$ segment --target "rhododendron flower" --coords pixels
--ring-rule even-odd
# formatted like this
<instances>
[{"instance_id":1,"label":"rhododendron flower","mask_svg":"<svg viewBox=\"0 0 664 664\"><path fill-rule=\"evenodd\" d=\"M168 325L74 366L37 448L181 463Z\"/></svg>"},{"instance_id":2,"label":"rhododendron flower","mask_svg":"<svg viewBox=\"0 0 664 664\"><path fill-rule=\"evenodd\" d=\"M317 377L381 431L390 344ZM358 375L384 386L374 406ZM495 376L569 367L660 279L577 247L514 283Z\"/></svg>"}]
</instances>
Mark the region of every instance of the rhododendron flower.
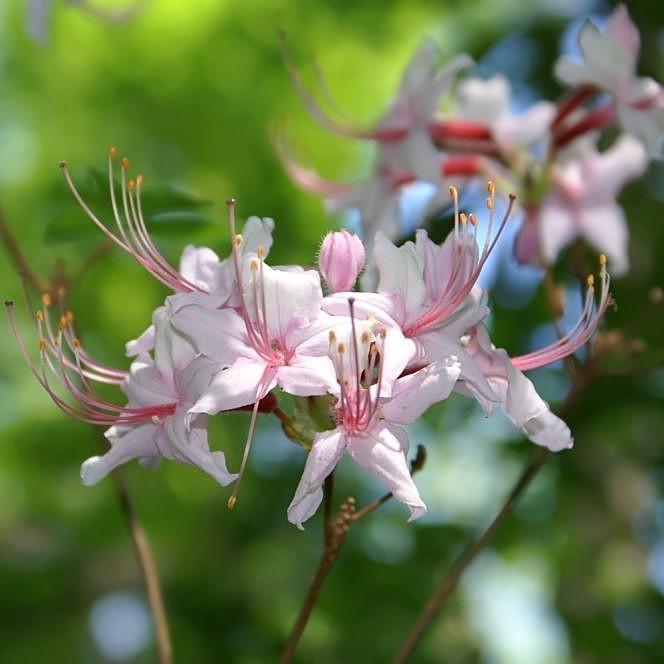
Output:
<instances>
[{"instance_id":1,"label":"rhododendron flower","mask_svg":"<svg viewBox=\"0 0 664 664\"><path fill-rule=\"evenodd\" d=\"M335 120L304 88L297 72L291 64L291 71L294 81L313 117L330 130L346 137L376 141L376 157L368 180L357 184L340 183L327 180L296 162L282 144L278 145L285 166L294 181L304 189L325 198L329 212L336 213L350 209L359 210L366 241L370 250L374 234L379 230L394 240L398 237L402 227L399 203L403 187L414 182L427 182L445 190L447 186L443 178L449 175L464 175L469 168L473 174L477 172L481 160L464 158L450 161L436 147L431 134L431 126L435 119L435 113L442 97L457 74L473 62L467 55L459 56L442 68L438 64L440 49L431 39L424 41L404 72L399 91L387 111L373 127L349 126L347 120Z\"/></svg>"},{"instance_id":2,"label":"rhododendron flower","mask_svg":"<svg viewBox=\"0 0 664 664\"><path fill-rule=\"evenodd\" d=\"M185 415L207 386L218 365L203 357L198 358L190 344L171 327L165 309L158 309L153 318L156 332L154 358L144 353L132 364L129 372L111 368L96 362L84 351L74 333L72 312L63 312L57 334L49 316L50 296L45 296L45 308L37 312L36 320L40 341L41 367L35 367L27 353L10 308L11 323L22 352L38 381L56 404L65 412L82 421L110 426L105 435L112 445L106 454L88 459L81 468L81 477L84 484L92 486L121 464L136 458L153 462L163 457L197 466L224 486L232 482L236 477L227 470L223 452L210 450L207 438L205 416L199 416L185 429ZM126 407L104 400L93 388L94 382L114 385L121 388L130 399ZM74 404L59 395L59 390L68 393Z\"/></svg>"},{"instance_id":3,"label":"rhododendron flower","mask_svg":"<svg viewBox=\"0 0 664 664\"><path fill-rule=\"evenodd\" d=\"M110 148L108 156L110 198L117 232L105 224L84 201L69 172L66 162L60 162L67 183L74 197L85 213L108 238L130 255L154 277L175 292L195 292L210 293L218 297L215 306L226 304L236 291L234 266L230 257L221 261L214 251L206 247L185 246L178 271L163 257L149 234L142 209L141 198L143 178L140 174L134 179L128 179L129 159L121 159L120 178L120 198L117 194L114 173L114 163L117 153L115 148ZM267 255L272 244L273 219L250 217L245 224L243 252L255 252L260 245ZM140 344L140 350L146 350L145 344Z\"/></svg>"},{"instance_id":4,"label":"rhododendron flower","mask_svg":"<svg viewBox=\"0 0 664 664\"><path fill-rule=\"evenodd\" d=\"M640 140L653 158L662 158L664 131L664 90L659 83L650 78L640 78L636 76L636 66L640 48L640 35L630 17L626 6L621 4L612 12L604 33L588 20L579 34L579 44L583 57L581 61L564 56L556 62L555 73L561 81L570 85L591 85L613 94L616 116L623 128ZM601 114L606 114L603 108L595 111L599 122Z\"/></svg>"},{"instance_id":5,"label":"rhododendron flower","mask_svg":"<svg viewBox=\"0 0 664 664\"><path fill-rule=\"evenodd\" d=\"M337 425L333 430L320 432L316 435L299 484L288 510L288 519L302 530L302 523L315 513L323 498L322 484L346 451L359 465L385 484L395 498L409 508L411 521L426 513L426 508L412 479L407 462L409 443L406 432L396 424L411 424L433 403L447 398L459 375L459 365L454 357L397 380L395 379L404 369L408 354L391 345L387 329L375 320L355 321L352 298L350 323L329 332L330 357L334 360L338 383L334 392L337 397L334 413ZM387 361L394 349L402 357L401 362ZM383 392L389 386L389 397Z\"/></svg>"},{"instance_id":6,"label":"rhododendron flower","mask_svg":"<svg viewBox=\"0 0 664 664\"><path fill-rule=\"evenodd\" d=\"M624 212L615 200L624 185L644 172L647 166L648 160L645 150L637 140L628 135L622 135L609 150L600 153L590 146L586 146L587 153L583 157L570 159L554 165L551 172L552 188L539 207L527 217L516 243L516 256L522 262L538 262L541 256L547 263L553 263L561 250L579 236L584 238L599 251L607 255L612 266L612 271L620 275L627 271L629 263L627 250L629 236Z\"/></svg>"}]
</instances>

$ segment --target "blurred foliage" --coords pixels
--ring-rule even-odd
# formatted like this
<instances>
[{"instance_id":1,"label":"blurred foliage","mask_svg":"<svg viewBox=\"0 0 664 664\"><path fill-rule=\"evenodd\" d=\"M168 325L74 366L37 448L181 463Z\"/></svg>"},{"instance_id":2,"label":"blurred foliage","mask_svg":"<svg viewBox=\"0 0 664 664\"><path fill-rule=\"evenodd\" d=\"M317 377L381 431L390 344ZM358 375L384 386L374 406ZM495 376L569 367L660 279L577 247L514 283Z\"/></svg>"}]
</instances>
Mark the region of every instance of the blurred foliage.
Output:
<instances>
[{"instance_id":1,"label":"blurred foliage","mask_svg":"<svg viewBox=\"0 0 664 664\"><path fill-rule=\"evenodd\" d=\"M241 214L271 216L278 221L273 261L312 263L321 236L331 224L318 201L296 190L279 167L268 132L284 125L298 152L329 177L357 178L368 164L368 153L315 127L294 94L279 53L276 29L284 28L295 58L306 67L315 53L342 108L368 122L382 111L411 53L425 34L434 36L449 56L463 49L478 59L482 73L505 69L522 90L555 98L560 92L549 71L569 22L610 5L560 1L401 2L260 0L244 3L215 0L153 0L131 22L110 25L64 2L52 2L46 41L37 44L26 30L28 2L9 0L0 4L0 206L32 265L45 276L60 257L73 275L103 238L73 205L57 164L64 158L103 215L106 151L113 144L146 176L145 204L158 243L174 262L187 242L208 243L224 256L229 245L224 200L236 196ZM568 418L578 441L574 450L551 458L521 505L429 631L414 661L636 663L660 661L664 647L664 374L660 371L599 381ZM141 580L112 482L85 489L78 479L78 465L101 446L101 433L66 418L43 395L25 367L7 329L0 348L0 662L107 662L93 635L94 609L107 594L124 590L143 601ZM155 550L163 582L178 662L274 662L295 617L322 547L320 516L302 534L286 522L285 511L302 468L304 452L287 442L274 421L264 418L236 511L225 509L227 494L198 470L167 462L151 473L133 463L124 473ZM326 585L297 655L300 662L387 661L431 590L472 534L492 517L531 450L502 420L483 421L475 405L453 397L412 429L413 442L427 445L429 459L418 480L431 514L419 524L406 524L403 509L389 503L352 529L342 555ZM619 309L608 316L608 325L645 342L645 350L629 362L643 367L662 355L663 312L649 297L652 288L662 284L664 169L655 165L643 182L631 186L622 198L633 233L631 274L614 286ZM166 292L120 251L101 253L74 286L74 310L91 354L124 367L123 342L141 332ZM493 326L495 340L516 353L529 346L531 328L547 319L540 292L525 309L511 310L516 285L498 280ZM664 79L664 5L640 0L628 4L643 35L642 71ZM238 467L248 419L242 414L214 418L211 438L227 451L231 467ZM361 505L381 492L367 477L342 463L336 496L355 495ZM562 397L566 383L557 369L539 373L536 384L552 401ZM4 296L21 300L21 285L5 259L0 264ZM126 661L154 662L151 645Z\"/></svg>"}]
</instances>

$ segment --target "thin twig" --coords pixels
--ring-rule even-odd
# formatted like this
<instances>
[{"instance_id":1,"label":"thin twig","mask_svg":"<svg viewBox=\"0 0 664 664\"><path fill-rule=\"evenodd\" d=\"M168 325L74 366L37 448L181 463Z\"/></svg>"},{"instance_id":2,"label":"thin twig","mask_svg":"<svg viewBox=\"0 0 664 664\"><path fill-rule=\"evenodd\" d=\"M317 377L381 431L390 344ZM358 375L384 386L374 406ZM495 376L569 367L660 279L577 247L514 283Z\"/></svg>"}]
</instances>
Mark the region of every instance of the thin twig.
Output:
<instances>
[{"instance_id":1,"label":"thin twig","mask_svg":"<svg viewBox=\"0 0 664 664\"><path fill-rule=\"evenodd\" d=\"M153 554L147 536L132 502L126 485L120 472L116 470L113 475L121 508L131 534L144 583L153 620L156 646L160 664L171 664L173 660L172 642L158 573Z\"/></svg>"},{"instance_id":2,"label":"thin twig","mask_svg":"<svg viewBox=\"0 0 664 664\"><path fill-rule=\"evenodd\" d=\"M403 664L412 655L424 634L443 603L451 594L457 586L462 575L467 568L486 547L502 524L510 514L520 497L549 455L548 449L542 447L537 449L522 472L497 515L489 525L464 551L457 559L448 574L431 597L419 615L394 659L394 664ZM595 378L591 374L577 378L558 414L563 417L571 410L580 396Z\"/></svg>"},{"instance_id":3,"label":"thin twig","mask_svg":"<svg viewBox=\"0 0 664 664\"><path fill-rule=\"evenodd\" d=\"M325 483L325 502L324 511L325 517L324 532L325 544L319 565L310 584L302 607L281 656L280 663L285 664L291 662L296 648L307 624L327 575L339 556L341 548L346 538L355 507L355 502L353 498L348 498L341 506L337 517L333 520L333 475L329 475Z\"/></svg>"},{"instance_id":4,"label":"thin twig","mask_svg":"<svg viewBox=\"0 0 664 664\"><path fill-rule=\"evenodd\" d=\"M0 239L4 245L7 253L19 274L37 290L41 293L48 291L49 285L31 269L6 222L1 211L0 213Z\"/></svg>"}]
</instances>

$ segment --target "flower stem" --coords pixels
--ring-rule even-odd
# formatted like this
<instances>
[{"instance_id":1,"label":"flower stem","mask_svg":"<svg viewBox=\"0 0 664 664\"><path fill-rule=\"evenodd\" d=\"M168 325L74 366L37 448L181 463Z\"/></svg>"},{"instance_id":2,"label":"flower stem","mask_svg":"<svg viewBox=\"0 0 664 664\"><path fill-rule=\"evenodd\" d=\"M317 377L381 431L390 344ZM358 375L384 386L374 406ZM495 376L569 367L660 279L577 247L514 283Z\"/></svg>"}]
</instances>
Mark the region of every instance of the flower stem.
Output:
<instances>
[{"instance_id":1,"label":"flower stem","mask_svg":"<svg viewBox=\"0 0 664 664\"><path fill-rule=\"evenodd\" d=\"M333 520L333 474L330 474L325 481L324 494L325 498L324 511L325 518L324 529L324 538L325 544L319 565L309 586L303 605L280 658L280 663L285 664L291 662L296 648L305 629L328 573L336 561L347 534L354 509L355 502L353 498L348 498L341 507L337 517Z\"/></svg>"},{"instance_id":2,"label":"flower stem","mask_svg":"<svg viewBox=\"0 0 664 664\"><path fill-rule=\"evenodd\" d=\"M116 470L113 474L116 488L122 511L131 534L144 583L153 620L156 647L160 664L171 664L173 660L172 642L162 593L158 574L153 554L147 536L132 502L126 485L121 474Z\"/></svg>"},{"instance_id":3,"label":"flower stem","mask_svg":"<svg viewBox=\"0 0 664 664\"><path fill-rule=\"evenodd\" d=\"M518 500L550 454L547 448L538 448L534 453L513 487L498 513L489 525L464 551L457 559L448 574L428 601L411 628L393 661L394 664L402 664L410 658L443 603L452 593L457 586L463 573L475 559L488 545L501 525L511 513ZM588 375L584 378L580 378L572 387L564 403L558 412L562 416L568 413L592 380L592 376Z\"/></svg>"}]
</instances>

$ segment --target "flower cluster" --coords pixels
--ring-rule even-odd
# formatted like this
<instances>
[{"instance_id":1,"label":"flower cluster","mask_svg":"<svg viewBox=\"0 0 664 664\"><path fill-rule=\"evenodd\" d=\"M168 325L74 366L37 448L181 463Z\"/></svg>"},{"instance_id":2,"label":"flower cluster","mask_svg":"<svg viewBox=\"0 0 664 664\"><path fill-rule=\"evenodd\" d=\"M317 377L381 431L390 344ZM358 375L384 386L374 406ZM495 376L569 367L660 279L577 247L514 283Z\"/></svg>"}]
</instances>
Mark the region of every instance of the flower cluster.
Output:
<instances>
[{"instance_id":1,"label":"flower cluster","mask_svg":"<svg viewBox=\"0 0 664 664\"><path fill-rule=\"evenodd\" d=\"M560 57L554 68L558 80L572 89L558 104L543 100L515 114L508 81L501 73L487 80L471 77L457 82L457 76L473 62L465 55L440 68L438 47L430 39L424 42L405 71L396 99L373 127L348 126L347 120L335 118L335 108L326 97L319 102L306 90L295 67L290 65L292 76L313 117L329 129L345 137L372 142L376 146L373 169L368 180L355 184L328 181L299 163L280 141L281 155L289 174L302 188L325 198L332 213L351 209L359 211L366 243L370 246L378 230L394 241L404 234L404 204L414 185L426 183L430 194L429 204L409 213L419 215L419 225L451 203L447 193L451 178L463 181L467 191L488 178L500 184L500 190L516 192L523 221L514 248L518 261L546 266L555 262L562 249L581 237L609 258L614 274L624 274L628 268L628 233L624 212L615 200L624 184L643 173L650 159L662 159L664 144L664 91L658 82L635 74L640 45L640 36L623 4L613 11L603 32L588 20L579 34L580 58ZM449 91L453 106L442 116L437 110L443 96ZM620 132L608 149L598 150L599 139L616 134Z\"/></svg>"},{"instance_id":2,"label":"flower cluster","mask_svg":"<svg viewBox=\"0 0 664 664\"><path fill-rule=\"evenodd\" d=\"M165 259L148 233L141 205L142 177L129 177L130 162L121 159L119 193L116 184L116 150L110 150L108 160L113 224L106 224L84 201L64 162L61 167L73 195L96 226L172 292L154 313L149 328L125 347L132 361L128 370L109 367L91 357L80 342L64 292L44 295L35 317L40 360L33 363L10 304L10 320L24 356L39 383L62 410L83 421L104 426L111 449L84 462L80 473L85 484L96 484L117 466L135 458L152 463L164 458L195 465L224 486L235 483L228 505L234 507L259 413L273 413L281 419L289 436L309 450L303 474L288 510L288 519L299 527L317 510L323 496L322 484L345 452L386 486L416 519L427 510L407 467L408 437L403 427L415 421L425 410L456 392L476 400L487 415L499 408L536 444L555 451L572 447L573 440L567 425L549 410L524 372L568 356L587 343L598 326L610 300L606 259L601 256L598 280L589 275L584 308L576 324L553 344L517 358L492 344L484 322L491 310L476 280L508 222L512 200L503 219L495 218L495 185L488 182L485 229L474 214L461 213L456 187L448 190L455 208L454 228L442 244L435 243L420 229L413 240L398 246L383 232L377 232L370 247L379 282L373 291L353 290L365 263L365 247L358 237L345 231L331 233L322 241L317 270L294 265L272 266L267 263L275 224L271 219L249 218L238 233L235 201L229 201L231 252L223 261L211 248L186 246L177 269ZM239 472L229 471L223 451L211 451L207 435L207 417L241 408L252 412ZM318 401L324 420L310 436L278 405L282 393ZM98 385L119 389L126 395L126 406L106 399ZM394 106L394 122L409 115L408 109ZM380 131L398 131L386 124ZM417 87L433 94L429 85Z\"/></svg>"}]
</instances>

